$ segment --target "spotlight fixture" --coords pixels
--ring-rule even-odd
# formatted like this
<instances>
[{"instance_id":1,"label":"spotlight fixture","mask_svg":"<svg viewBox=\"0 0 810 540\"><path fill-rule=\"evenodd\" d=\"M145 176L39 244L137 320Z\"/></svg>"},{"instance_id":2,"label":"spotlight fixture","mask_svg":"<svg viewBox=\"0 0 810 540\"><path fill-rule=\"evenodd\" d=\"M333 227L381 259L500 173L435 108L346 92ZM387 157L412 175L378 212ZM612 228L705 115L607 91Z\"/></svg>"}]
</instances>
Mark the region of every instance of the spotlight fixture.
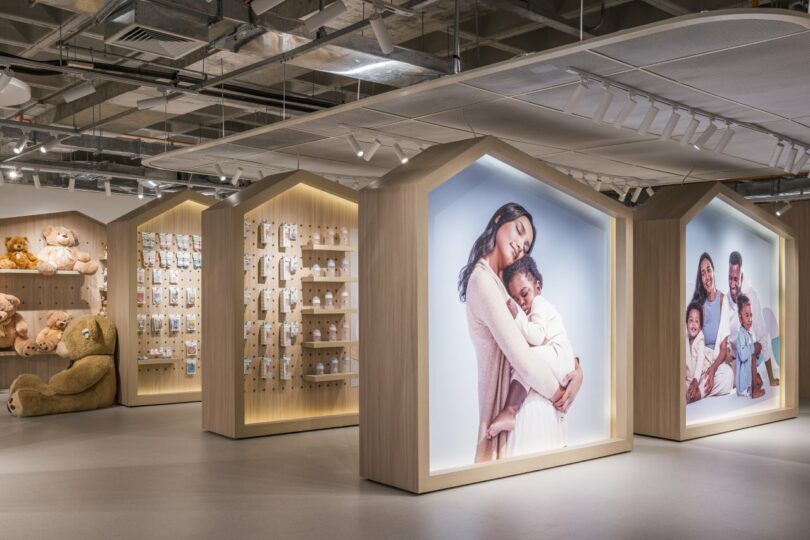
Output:
<instances>
[{"instance_id":1,"label":"spotlight fixture","mask_svg":"<svg viewBox=\"0 0 810 540\"><path fill-rule=\"evenodd\" d=\"M29 134L24 132L13 149L14 154L20 154L25 149L26 145L29 140Z\"/></svg>"},{"instance_id":2,"label":"spotlight fixture","mask_svg":"<svg viewBox=\"0 0 810 540\"><path fill-rule=\"evenodd\" d=\"M648 196L648 197L652 197L654 194L655 193L653 188L651 186L647 186L645 190Z\"/></svg>"},{"instance_id":3,"label":"spotlight fixture","mask_svg":"<svg viewBox=\"0 0 810 540\"><path fill-rule=\"evenodd\" d=\"M603 97L592 118L593 123L601 124L608 109L612 101L614 96L609 85L605 84L604 83L603 88L605 93Z\"/></svg>"},{"instance_id":4,"label":"spotlight fixture","mask_svg":"<svg viewBox=\"0 0 810 540\"><path fill-rule=\"evenodd\" d=\"M87 96L94 94L96 90L93 84L89 81L83 81L83 82L69 89L62 93L62 97L67 104Z\"/></svg>"},{"instance_id":5,"label":"spotlight fixture","mask_svg":"<svg viewBox=\"0 0 810 540\"><path fill-rule=\"evenodd\" d=\"M692 113L690 121L684 133L681 137L679 144L684 147L688 144L694 134L699 126L699 121L696 117L694 113Z\"/></svg>"},{"instance_id":6,"label":"spotlight fixture","mask_svg":"<svg viewBox=\"0 0 810 540\"><path fill-rule=\"evenodd\" d=\"M226 181L227 178L224 172L219 164L218 163L214 165L215 170L220 181L222 182Z\"/></svg>"},{"instance_id":7,"label":"spotlight fixture","mask_svg":"<svg viewBox=\"0 0 810 540\"><path fill-rule=\"evenodd\" d=\"M586 81L581 77L578 86L574 90L563 109L563 112L567 114L572 114L574 110L583 98L588 87Z\"/></svg>"},{"instance_id":8,"label":"spotlight fixture","mask_svg":"<svg viewBox=\"0 0 810 540\"><path fill-rule=\"evenodd\" d=\"M75 188L75 177L71 176L70 175L68 182L68 191L70 192L74 192Z\"/></svg>"},{"instance_id":9,"label":"spotlight fixture","mask_svg":"<svg viewBox=\"0 0 810 540\"><path fill-rule=\"evenodd\" d=\"M371 160L373 156L381 146L379 139L374 139L372 144L364 154L363 159L367 162Z\"/></svg>"},{"instance_id":10,"label":"spotlight fixture","mask_svg":"<svg viewBox=\"0 0 810 540\"><path fill-rule=\"evenodd\" d=\"M347 139L352 149L357 157L363 157L364 152L361 146L353 134L349 134Z\"/></svg>"},{"instance_id":11,"label":"spotlight fixture","mask_svg":"<svg viewBox=\"0 0 810 540\"><path fill-rule=\"evenodd\" d=\"M308 18L304 22L305 28L308 33L311 33L326 25L329 22L346 11L346 7L342 0L337 0L331 4Z\"/></svg>"},{"instance_id":12,"label":"spotlight fixture","mask_svg":"<svg viewBox=\"0 0 810 540\"><path fill-rule=\"evenodd\" d=\"M251 8L255 15L260 15L277 6L284 2L286 0L253 0L250 5ZM212 0L208 0L209 2Z\"/></svg>"},{"instance_id":13,"label":"spotlight fixture","mask_svg":"<svg viewBox=\"0 0 810 540\"><path fill-rule=\"evenodd\" d=\"M637 186L635 189L631 198L631 203L636 204L643 190L642 186Z\"/></svg>"},{"instance_id":14,"label":"spotlight fixture","mask_svg":"<svg viewBox=\"0 0 810 540\"><path fill-rule=\"evenodd\" d=\"M165 94L157 97L140 100L136 102L136 105L139 110L143 110L150 109L163 106L168 103L168 98Z\"/></svg>"},{"instance_id":15,"label":"spotlight fixture","mask_svg":"<svg viewBox=\"0 0 810 540\"><path fill-rule=\"evenodd\" d=\"M775 211L776 216L780 217L784 215L786 213L792 208L792 204L788 201L785 201L783 206L779 208Z\"/></svg>"},{"instance_id":16,"label":"spotlight fixture","mask_svg":"<svg viewBox=\"0 0 810 540\"><path fill-rule=\"evenodd\" d=\"M59 143L58 139L54 137L51 137L39 147L40 152L43 154L53 150Z\"/></svg>"},{"instance_id":17,"label":"spotlight fixture","mask_svg":"<svg viewBox=\"0 0 810 540\"><path fill-rule=\"evenodd\" d=\"M655 102L651 97L649 100L650 105L649 109L645 115L637 131L638 134L643 136L647 134L652 123L655 119L657 115L661 110L655 106Z\"/></svg>"},{"instance_id":18,"label":"spotlight fixture","mask_svg":"<svg viewBox=\"0 0 810 540\"><path fill-rule=\"evenodd\" d=\"M162 194L160 186L156 186L155 189L156 196L157 198L161 198L162 196Z\"/></svg>"},{"instance_id":19,"label":"spotlight fixture","mask_svg":"<svg viewBox=\"0 0 810 540\"><path fill-rule=\"evenodd\" d=\"M9 173L9 177L12 179L17 179L20 175L19 171L16 169L11 169L11 171Z\"/></svg>"},{"instance_id":20,"label":"spotlight fixture","mask_svg":"<svg viewBox=\"0 0 810 540\"><path fill-rule=\"evenodd\" d=\"M670 140L674 130L682 117L675 107L673 108L669 118L661 134L660 139L661 141L666 142Z\"/></svg>"},{"instance_id":21,"label":"spotlight fixture","mask_svg":"<svg viewBox=\"0 0 810 540\"><path fill-rule=\"evenodd\" d=\"M797 153L797 146L791 145L787 154L783 168L784 172L791 172L793 168Z\"/></svg>"},{"instance_id":22,"label":"spotlight fixture","mask_svg":"<svg viewBox=\"0 0 810 540\"><path fill-rule=\"evenodd\" d=\"M375 10L369 18L370 25L382 52L387 55L394 51L394 44L388 31L383 18L379 12Z\"/></svg>"},{"instance_id":23,"label":"spotlight fixture","mask_svg":"<svg viewBox=\"0 0 810 540\"><path fill-rule=\"evenodd\" d=\"M703 150L711 137L717 130L717 128L712 119L710 119L709 124L704 132L697 138L693 144L693 147L697 150Z\"/></svg>"},{"instance_id":24,"label":"spotlight fixture","mask_svg":"<svg viewBox=\"0 0 810 540\"><path fill-rule=\"evenodd\" d=\"M111 195L111 182L109 178L105 178L104 181L104 187L106 196L110 197Z\"/></svg>"},{"instance_id":25,"label":"spotlight fixture","mask_svg":"<svg viewBox=\"0 0 810 540\"><path fill-rule=\"evenodd\" d=\"M602 185L603 183L601 179L598 179L595 183L594 188L597 192L601 192Z\"/></svg>"},{"instance_id":26,"label":"spotlight fixture","mask_svg":"<svg viewBox=\"0 0 810 540\"><path fill-rule=\"evenodd\" d=\"M810 153L808 153L808 149L803 148L801 153L797 159L794 164L791 172L794 174L798 174L810 158Z\"/></svg>"},{"instance_id":27,"label":"spotlight fixture","mask_svg":"<svg viewBox=\"0 0 810 540\"><path fill-rule=\"evenodd\" d=\"M722 154L729 143L735 134L735 132L731 124L727 124L727 125L713 151L717 154Z\"/></svg>"},{"instance_id":28,"label":"spotlight fixture","mask_svg":"<svg viewBox=\"0 0 810 540\"><path fill-rule=\"evenodd\" d=\"M775 147L772 152L768 165L770 167L776 167L782 152L785 146L784 142L780 140Z\"/></svg>"},{"instance_id":29,"label":"spotlight fixture","mask_svg":"<svg viewBox=\"0 0 810 540\"><path fill-rule=\"evenodd\" d=\"M636 106L638 102L634 99L634 95L632 93L628 93L628 99L620 111L614 119L613 124L616 129L621 129L624 125L625 122Z\"/></svg>"},{"instance_id":30,"label":"spotlight fixture","mask_svg":"<svg viewBox=\"0 0 810 540\"><path fill-rule=\"evenodd\" d=\"M398 158L402 164L404 164L408 162L408 158L398 143L395 142L393 145L393 148Z\"/></svg>"},{"instance_id":31,"label":"spotlight fixture","mask_svg":"<svg viewBox=\"0 0 810 540\"><path fill-rule=\"evenodd\" d=\"M244 171L241 167L238 167L236 172L233 176L231 180L231 184L234 186L238 186L239 184L239 180L241 176Z\"/></svg>"},{"instance_id":32,"label":"spotlight fixture","mask_svg":"<svg viewBox=\"0 0 810 540\"><path fill-rule=\"evenodd\" d=\"M620 195L618 200L623 203L624 203L626 199L629 192L629 187L625 186L621 192L621 195Z\"/></svg>"},{"instance_id":33,"label":"spotlight fixture","mask_svg":"<svg viewBox=\"0 0 810 540\"><path fill-rule=\"evenodd\" d=\"M139 199L143 199L144 197L144 189L143 184L139 181L138 183L137 196Z\"/></svg>"},{"instance_id":34,"label":"spotlight fixture","mask_svg":"<svg viewBox=\"0 0 810 540\"><path fill-rule=\"evenodd\" d=\"M33 182L36 189L40 189L41 186L40 179L38 171L33 171L32 176Z\"/></svg>"}]
</instances>

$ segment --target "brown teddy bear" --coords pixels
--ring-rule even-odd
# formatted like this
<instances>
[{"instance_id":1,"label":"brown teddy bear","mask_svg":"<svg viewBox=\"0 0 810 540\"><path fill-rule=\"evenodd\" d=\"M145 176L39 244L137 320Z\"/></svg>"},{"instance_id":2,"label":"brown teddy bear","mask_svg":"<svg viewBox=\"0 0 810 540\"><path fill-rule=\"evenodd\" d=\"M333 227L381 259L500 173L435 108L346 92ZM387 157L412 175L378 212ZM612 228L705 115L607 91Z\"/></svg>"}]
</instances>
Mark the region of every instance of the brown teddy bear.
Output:
<instances>
[{"instance_id":1,"label":"brown teddy bear","mask_svg":"<svg viewBox=\"0 0 810 540\"><path fill-rule=\"evenodd\" d=\"M96 315L85 315L75 319L69 323L56 350L59 355L72 361L68 368L54 375L47 384L34 374L23 374L17 377L11 385L7 408L12 415L22 417L98 409L112 405L116 394L116 372L113 358L116 342L116 330L110 320Z\"/></svg>"},{"instance_id":2,"label":"brown teddy bear","mask_svg":"<svg viewBox=\"0 0 810 540\"><path fill-rule=\"evenodd\" d=\"M81 251L76 247L80 241L76 232L68 228L60 226L47 226L42 232L47 244L38 254L40 262L37 268L43 274L50 275L59 270L74 270L84 274L94 274L97 270L99 265L97 261L92 261L88 253Z\"/></svg>"},{"instance_id":3,"label":"brown teddy bear","mask_svg":"<svg viewBox=\"0 0 810 540\"><path fill-rule=\"evenodd\" d=\"M36 269L40 260L28 251L29 245L28 238L24 236L15 236L5 238L5 243L8 253L0 257L0 269Z\"/></svg>"},{"instance_id":4,"label":"brown teddy bear","mask_svg":"<svg viewBox=\"0 0 810 540\"><path fill-rule=\"evenodd\" d=\"M36 352L36 342L28 337L28 327L21 314L16 311L21 302L18 298L12 295L0 293L0 349L8 349L13 348L20 356L30 356Z\"/></svg>"},{"instance_id":5,"label":"brown teddy bear","mask_svg":"<svg viewBox=\"0 0 810 540\"><path fill-rule=\"evenodd\" d=\"M62 338L63 332L71 318L69 314L63 311L48 311L46 319L47 327L42 329L37 336L36 340L37 350L41 353L48 353L56 350L58 344Z\"/></svg>"}]
</instances>

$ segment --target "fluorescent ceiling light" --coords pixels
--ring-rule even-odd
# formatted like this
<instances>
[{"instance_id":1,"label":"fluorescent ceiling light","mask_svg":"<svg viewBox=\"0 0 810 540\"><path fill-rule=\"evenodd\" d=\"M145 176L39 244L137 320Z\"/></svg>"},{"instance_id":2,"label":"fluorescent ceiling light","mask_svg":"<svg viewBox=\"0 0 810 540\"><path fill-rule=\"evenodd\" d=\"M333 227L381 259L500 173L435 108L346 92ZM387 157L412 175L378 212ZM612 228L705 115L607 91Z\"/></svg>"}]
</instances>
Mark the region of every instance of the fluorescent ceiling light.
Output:
<instances>
[{"instance_id":1,"label":"fluorescent ceiling light","mask_svg":"<svg viewBox=\"0 0 810 540\"><path fill-rule=\"evenodd\" d=\"M623 127L625 122L634 109L637 104L637 102L632 94L628 94L628 99L620 111L614 119L614 128L619 129Z\"/></svg>"},{"instance_id":2,"label":"fluorescent ceiling light","mask_svg":"<svg viewBox=\"0 0 810 540\"><path fill-rule=\"evenodd\" d=\"M786 158L783 168L784 172L791 172L793 168L795 159L797 154L797 149L795 145L791 145Z\"/></svg>"},{"instance_id":3,"label":"fluorescent ceiling light","mask_svg":"<svg viewBox=\"0 0 810 540\"><path fill-rule=\"evenodd\" d=\"M236 172L233 176L231 180L231 184L234 186L238 186L240 177L244 171L241 167L238 167Z\"/></svg>"},{"instance_id":4,"label":"fluorescent ceiling light","mask_svg":"<svg viewBox=\"0 0 810 540\"><path fill-rule=\"evenodd\" d=\"M685 147L689 142L699 126L699 120L695 116L693 112L690 121L686 129L679 142L680 145Z\"/></svg>"},{"instance_id":5,"label":"fluorescent ceiling light","mask_svg":"<svg viewBox=\"0 0 810 540\"><path fill-rule=\"evenodd\" d=\"M260 15L284 2L286 0L253 0L250 5L251 9L256 15ZM212 0L208 0L209 2Z\"/></svg>"},{"instance_id":6,"label":"fluorescent ceiling light","mask_svg":"<svg viewBox=\"0 0 810 540\"><path fill-rule=\"evenodd\" d=\"M580 102L584 96L588 88L586 82L581 78L578 86L574 90L563 109L563 112L567 114L572 114L574 110Z\"/></svg>"},{"instance_id":7,"label":"fluorescent ceiling light","mask_svg":"<svg viewBox=\"0 0 810 540\"><path fill-rule=\"evenodd\" d=\"M778 162L782 152L784 148L784 143L781 141L779 141L776 146L773 150L769 162L769 167L775 167Z\"/></svg>"},{"instance_id":8,"label":"fluorescent ceiling light","mask_svg":"<svg viewBox=\"0 0 810 540\"><path fill-rule=\"evenodd\" d=\"M710 118L709 124L705 131L697 138L693 145L694 149L700 150L704 149L711 136L718 130L716 126Z\"/></svg>"},{"instance_id":9,"label":"fluorescent ceiling light","mask_svg":"<svg viewBox=\"0 0 810 540\"><path fill-rule=\"evenodd\" d=\"M375 11L369 18L370 25L382 52L387 55L394 51L394 44L386 27L384 20L379 12Z\"/></svg>"},{"instance_id":10,"label":"fluorescent ceiling light","mask_svg":"<svg viewBox=\"0 0 810 540\"><path fill-rule=\"evenodd\" d=\"M802 153L795 162L793 166L792 173L795 174L799 173L804 166L810 158L810 153L808 153L808 149L803 149Z\"/></svg>"},{"instance_id":11,"label":"fluorescent ceiling light","mask_svg":"<svg viewBox=\"0 0 810 540\"><path fill-rule=\"evenodd\" d=\"M362 148L357 140L353 134L349 134L347 139L354 153L359 157L363 157L364 153Z\"/></svg>"},{"instance_id":12,"label":"fluorescent ceiling light","mask_svg":"<svg viewBox=\"0 0 810 540\"><path fill-rule=\"evenodd\" d=\"M326 25L330 21L345 12L346 8L342 0L337 0L328 6L308 18L304 21L305 27L307 32L311 33Z\"/></svg>"},{"instance_id":13,"label":"fluorescent ceiling light","mask_svg":"<svg viewBox=\"0 0 810 540\"><path fill-rule=\"evenodd\" d=\"M398 158L402 164L404 164L408 162L408 158L398 143L395 142L393 145L393 148Z\"/></svg>"},{"instance_id":14,"label":"fluorescent ceiling light","mask_svg":"<svg viewBox=\"0 0 810 540\"><path fill-rule=\"evenodd\" d=\"M723 132L720 139L714 149L715 154L722 154L729 143L735 134L734 130L729 124Z\"/></svg>"},{"instance_id":15,"label":"fluorescent ceiling light","mask_svg":"<svg viewBox=\"0 0 810 540\"><path fill-rule=\"evenodd\" d=\"M381 146L379 139L374 139L372 145L364 153L363 159L367 162L371 160L374 155Z\"/></svg>"},{"instance_id":16,"label":"fluorescent ceiling light","mask_svg":"<svg viewBox=\"0 0 810 540\"><path fill-rule=\"evenodd\" d=\"M666 142L670 140L675 128L676 128L682 116L673 108L670 116L662 132L660 137L661 141Z\"/></svg>"},{"instance_id":17,"label":"fluorescent ceiling light","mask_svg":"<svg viewBox=\"0 0 810 540\"><path fill-rule=\"evenodd\" d=\"M85 81L71 88L62 93L62 97L66 103L69 103L90 95L94 94L96 90L93 84L89 81Z\"/></svg>"},{"instance_id":18,"label":"fluorescent ceiling light","mask_svg":"<svg viewBox=\"0 0 810 540\"><path fill-rule=\"evenodd\" d=\"M139 110L143 110L150 109L158 107L163 106L168 103L168 97L165 95L156 97L140 100L136 102L136 105Z\"/></svg>"},{"instance_id":19,"label":"fluorescent ceiling light","mask_svg":"<svg viewBox=\"0 0 810 540\"><path fill-rule=\"evenodd\" d=\"M606 113L613 99L614 95L612 92L610 87L606 84L603 87L605 93L603 97L592 118L593 122L600 124L603 122Z\"/></svg>"},{"instance_id":20,"label":"fluorescent ceiling light","mask_svg":"<svg viewBox=\"0 0 810 540\"><path fill-rule=\"evenodd\" d=\"M649 109L645 115L637 131L639 135L645 135L647 134L652 123L656 117L660 110L660 109L655 106L654 100L650 99L649 101L650 105Z\"/></svg>"}]
</instances>

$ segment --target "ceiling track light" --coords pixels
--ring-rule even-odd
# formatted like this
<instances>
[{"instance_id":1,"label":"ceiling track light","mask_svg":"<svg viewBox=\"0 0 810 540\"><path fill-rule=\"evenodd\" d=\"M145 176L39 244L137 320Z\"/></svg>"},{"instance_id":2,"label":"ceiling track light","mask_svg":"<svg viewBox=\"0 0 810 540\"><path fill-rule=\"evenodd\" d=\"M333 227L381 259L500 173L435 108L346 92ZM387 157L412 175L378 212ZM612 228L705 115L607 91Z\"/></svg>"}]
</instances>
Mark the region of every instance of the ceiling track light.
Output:
<instances>
[{"instance_id":1,"label":"ceiling track light","mask_svg":"<svg viewBox=\"0 0 810 540\"><path fill-rule=\"evenodd\" d=\"M774 148L771 155L768 165L770 167L776 167L782 152L785 146L784 142L780 140Z\"/></svg>"},{"instance_id":2,"label":"ceiling track light","mask_svg":"<svg viewBox=\"0 0 810 540\"><path fill-rule=\"evenodd\" d=\"M594 188L597 192L601 192L602 185L603 183L601 179L595 182Z\"/></svg>"},{"instance_id":3,"label":"ceiling track light","mask_svg":"<svg viewBox=\"0 0 810 540\"><path fill-rule=\"evenodd\" d=\"M402 149L400 145L396 142L393 144L393 148L398 158L402 164L403 164L407 163L409 159Z\"/></svg>"},{"instance_id":4,"label":"ceiling track light","mask_svg":"<svg viewBox=\"0 0 810 540\"><path fill-rule=\"evenodd\" d=\"M155 189L155 193L157 198L161 198L162 196L162 194L160 186L156 186Z\"/></svg>"},{"instance_id":5,"label":"ceiling track light","mask_svg":"<svg viewBox=\"0 0 810 540\"><path fill-rule=\"evenodd\" d=\"M387 55L394 51L394 44L386 26L382 16L376 9L369 18L369 22L373 32L383 54Z\"/></svg>"},{"instance_id":6,"label":"ceiling track light","mask_svg":"<svg viewBox=\"0 0 810 540\"><path fill-rule=\"evenodd\" d=\"M70 192L74 192L75 188L75 177L71 176L70 175L68 182L68 191Z\"/></svg>"},{"instance_id":7,"label":"ceiling track light","mask_svg":"<svg viewBox=\"0 0 810 540\"><path fill-rule=\"evenodd\" d=\"M714 149L714 152L719 155L723 153L725 149L735 134L736 133L731 124L728 124L726 128L723 132L719 140Z\"/></svg>"},{"instance_id":8,"label":"ceiling track light","mask_svg":"<svg viewBox=\"0 0 810 540\"><path fill-rule=\"evenodd\" d=\"M698 128L700 123L694 113L692 113L690 121L684 133L681 137L679 144L684 147L688 144L691 139Z\"/></svg>"},{"instance_id":9,"label":"ceiling track light","mask_svg":"<svg viewBox=\"0 0 810 540\"><path fill-rule=\"evenodd\" d=\"M67 104L78 100L84 97L94 94L96 91L95 86L89 81L84 81L79 84L63 92L62 97Z\"/></svg>"},{"instance_id":10,"label":"ceiling track light","mask_svg":"<svg viewBox=\"0 0 810 540\"><path fill-rule=\"evenodd\" d=\"M670 140L675 129L681 118L681 116L677 109L673 108L669 118L661 134L660 139L661 141L666 142Z\"/></svg>"},{"instance_id":11,"label":"ceiling track light","mask_svg":"<svg viewBox=\"0 0 810 540\"><path fill-rule=\"evenodd\" d=\"M378 139L374 139L374 140L370 147L364 153L363 159L367 162L371 160L374 155L379 149L381 147L381 143Z\"/></svg>"},{"instance_id":12,"label":"ceiling track light","mask_svg":"<svg viewBox=\"0 0 810 540\"><path fill-rule=\"evenodd\" d=\"M38 171L33 171L32 176L33 182L36 189L40 189L41 188L41 184L39 175Z\"/></svg>"},{"instance_id":13,"label":"ceiling track light","mask_svg":"<svg viewBox=\"0 0 810 540\"><path fill-rule=\"evenodd\" d=\"M571 95L563 108L563 112L567 114L572 114L574 110L583 98L588 88L587 84L585 79L581 78L579 83Z\"/></svg>"},{"instance_id":14,"label":"ceiling track light","mask_svg":"<svg viewBox=\"0 0 810 540\"><path fill-rule=\"evenodd\" d=\"M592 119L593 122L599 124L603 123L605 115L612 101L614 96L609 85L605 84L603 86L604 91L604 95L593 116Z\"/></svg>"},{"instance_id":15,"label":"ceiling track light","mask_svg":"<svg viewBox=\"0 0 810 540\"><path fill-rule=\"evenodd\" d=\"M711 137L717 130L717 127L714 123L713 119L709 119L709 124L704 132L697 138L693 144L693 147L697 150L703 150Z\"/></svg>"},{"instance_id":16,"label":"ceiling track light","mask_svg":"<svg viewBox=\"0 0 810 540\"><path fill-rule=\"evenodd\" d=\"M286 0L253 0L250 4L251 9L256 15L260 15L277 6L284 2ZM212 0L208 0L209 3Z\"/></svg>"},{"instance_id":17,"label":"ceiling track light","mask_svg":"<svg viewBox=\"0 0 810 540\"><path fill-rule=\"evenodd\" d=\"M784 172L791 172L793 168L796 158L798 150L795 145L791 145L788 151L783 168Z\"/></svg>"},{"instance_id":18,"label":"ceiling track light","mask_svg":"<svg viewBox=\"0 0 810 540\"><path fill-rule=\"evenodd\" d=\"M636 107L637 103L632 93L628 93L628 99L620 111L614 119L613 124L616 129L621 129L629 116Z\"/></svg>"},{"instance_id":19,"label":"ceiling track light","mask_svg":"<svg viewBox=\"0 0 810 540\"><path fill-rule=\"evenodd\" d=\"M775 211L776 216L780 217L784 215L786 213L792 208L792 204L788 201L785 201L783 206L779 208Z\"/></svg>"},{"instance_id":20,"label":"ceiling track light","mask_svg":"<svg viewBox=\"0 0 810 540\"><path fill-rule=\"evenodd\" d=\"M20 155L25 148L29 140L29 133L24 133L20 138L15 146L14 145L13 152Z\"/></svg>"},{"instance_id":21,"label":"ceiling track light","mask_svg":"<svg viewBox=\"0 0 810 540\"><path fill-rule=\"evenodd\" d=\"M142 110L150 109L160 107L166 105L168 102L168 95L163 95L157 97L149 98L137 101L136 104L137 109Z\"/></svg>"},{"instance_id":22,"label":"ceiling track light","mask_svg":"<svg viewBox=\"0 0 810 540\"><path fill-rule=\"evenodd\" d=\"M138 185L137 192L137 196L140 200L144 198L144 189L143 185L139 180Z\"/></svg>"},{"instance_id":23,"label":"ceiling track light","mask_svg":"<svg viewBox=\"0 0 810 540\"><path fill-rule=\"evenodd\" d=\"M624 187L621 192L619 199L620 202L624 203L626 199L629 192L629 187Z\"/></svg>"},{"instance_id":24,"label":"ceiling track light","mask_svg":"<svg viewBox=\"0 0 810 540\"><path fill-rule=\"evenodd\" d=\"M794 164L791 172L794 174L798 174L810 158L810 153L808 153L808 149L804 148L798 158Z\"/></svg>"},{"instance_id":25,"label":"ceiling track light","mask_svg":"<svg viewBox=\"0 0 810 540\"><path fill-rule=\"evenodd\" d=\"M39 147L40 152L44 154L50 151L54 150L59 143L58 139L54 137L51 137Z\"/></svg>"},{"instance_id":26,"label":"ceiling track light","mask_svg":"<svg viewBox=\"0 0 810 540\"><path fill-rule=\"evenodd\" d=\"M239 185L239 180L244 171L241 167L238 167L236 172L233 176L231 182L231 184L235 187Z\"/></svg>"},{"instance_id":27,"label":"ceiling track light","mask_svg":"<svg viewBox=\"0 0 810 540\"><path fill-rule=\"evenodd\" d=\"M348 134L347 139L353 151L357 157L363 157L364 152L361 146L353 134Z\"/></svg>"},{"instance_id":28,"label":"ceiling track light","mask_svg":"<svg viewBox=\"0 0 810 540\"><path fill-rule=\"evenodd\" d=\"M332 20L346 11L346 7L342 0L338 0L306 19L304 21L305 28L308 33L314 32Z\"/></svg>"},{"instance_id":29,"label":"ceiling track light","mask_svg":"<svg viewBox=\"0 0 810 540\"><path fill-rule=\"evenodd\" d=\"M645 190L649 198L653 196L655 192L653 188L651 186L647 186Z\"/></svg>"},{"instance_id":30,"label":"ceiling track light","mask_svg":"<svg viewBox=\"0 0 810 540\"><path fill-rule=\"evenodd\" d=\"M642 186L637 186L634 190L633 194L631 198L631 203L636 204L643 190Z\"/></svg>"},{"instance_id":31,"label":"ceiling track light","mask_svg":"<svg viewBox=\"0 0 810 540\"><path fill-rule=\"evenodd\" d=\"M111 195L111 182L109 178L105 178L104 181L104 187L106 196L110 197Z\"/></svg>"},{"instance_id":32,"label":"ceiling track light","mask_svg":"<svg viewBox=\"0 0 810 540\"><path fill-rule=\"evenodd\" d=\"M227 178L223 170L219 164L217 163L218 164L214 164L214 167L218 177L221 182L225 182Z\"/></svg>"},{"instance_id":33,"label":"ceiling track light","mask_svg":"<svg viewBox=\"0 0 810 540\"><path fill-rule=\"evenodd\" d=\"M644 117L637 131L638 134L643 136L647 134L652 123L655 119L660 110L655 104L655 102L651 97L649 100L650 107Z\"/></svg>"}]
</instances>

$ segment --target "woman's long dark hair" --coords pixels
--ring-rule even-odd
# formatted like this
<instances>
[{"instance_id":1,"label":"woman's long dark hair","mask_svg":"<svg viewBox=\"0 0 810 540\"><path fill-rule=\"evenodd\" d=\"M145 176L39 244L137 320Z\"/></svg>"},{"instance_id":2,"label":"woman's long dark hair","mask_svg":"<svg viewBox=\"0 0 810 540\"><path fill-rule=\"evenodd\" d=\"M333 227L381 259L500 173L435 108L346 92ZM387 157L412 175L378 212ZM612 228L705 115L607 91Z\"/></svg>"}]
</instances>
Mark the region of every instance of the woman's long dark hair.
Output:
<instances>
[{"instance_id":1,"label":"woman's long dark hair","mask_svg":"<svg viewBox=\"0 0 810 540\"><path fill-rule=\"evenodd\" d=\"M701 273L700 268L704 260L708 260L713 270L714 270L715 266L711 257L708 253L704 252L700 257L697 270L697 276L695 284L695 288L691 302L703 306L708 296L708 294L702 282Z\"/></svg>"},{"instance_id":2,"label":"woman's long dark hair","mask_svg":"<svg viewBox=\"0 0 810 540\"><path fill-rule=\"evenodd\" d=\"M466 294L468 282L478 260L487 255L494 249L497 232L501 226L525 216L529 220L533 234L529 252L531 252L536 239L536 231L531 214L523 207L516 203L507 203L500 207L491 217L484 231L476 240L470 252L467 263L461 270L459 274L458 288L460 300L466 303Z\"/></svg>"}]
</instances>

